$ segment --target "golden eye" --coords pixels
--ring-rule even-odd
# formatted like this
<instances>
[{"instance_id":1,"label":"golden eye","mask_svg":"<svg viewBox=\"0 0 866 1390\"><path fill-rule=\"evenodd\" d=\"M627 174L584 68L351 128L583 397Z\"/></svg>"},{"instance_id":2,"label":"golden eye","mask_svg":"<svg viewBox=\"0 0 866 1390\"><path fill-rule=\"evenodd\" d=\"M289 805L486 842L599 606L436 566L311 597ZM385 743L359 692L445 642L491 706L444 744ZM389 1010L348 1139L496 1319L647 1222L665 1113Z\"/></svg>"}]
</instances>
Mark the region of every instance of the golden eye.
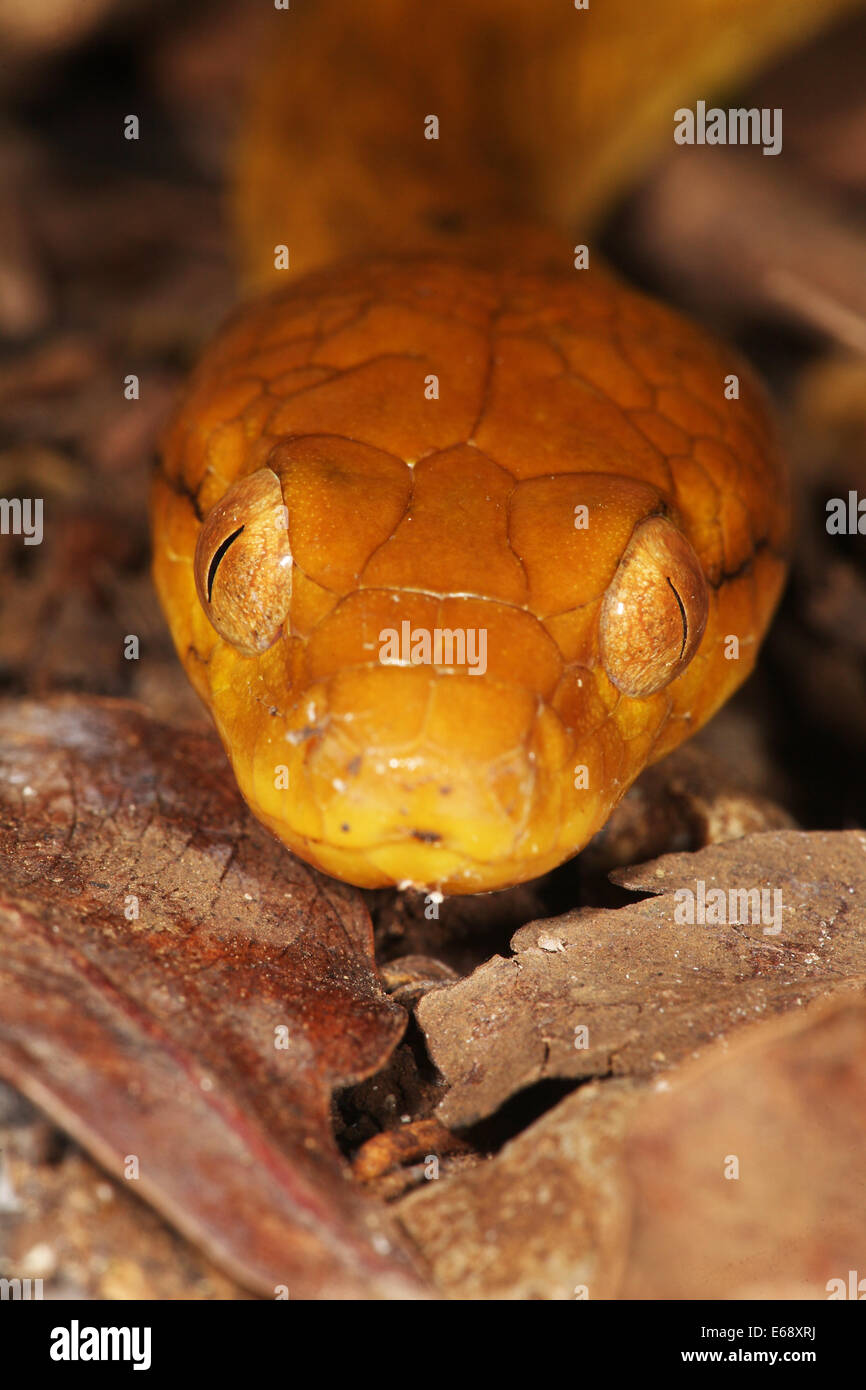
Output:
<instances>
[{"instance_id":1,"label":"golden eye","mask_svg":"<svg viewBox=\"0 0 866 1390\"><path fill-rule=\"evenodd\" d=\"M263 468L233 484L205 518L196 545L194 569L198 597L211 623L222 637L243 653L251 656L269 649L280 635L289 610L292 588L292 560L288 534L288 515L278 477L271 469Z\"/></svg>"},{"instance_id":2,"label":"golden eye","mask_svg":"<svg viewBox=\"0 0 866 1390\"><path fill-rule=\"evenodd\" d=\"M694 656L704 631L708 614L708 589L701 565L690 543L673 523L657 515L641 523L635 530L605 596L600 617L600 639L602 662L611 681L625 694L634 697L650 696L668 684L684 670Z\"/></svg>"}]
</instances>

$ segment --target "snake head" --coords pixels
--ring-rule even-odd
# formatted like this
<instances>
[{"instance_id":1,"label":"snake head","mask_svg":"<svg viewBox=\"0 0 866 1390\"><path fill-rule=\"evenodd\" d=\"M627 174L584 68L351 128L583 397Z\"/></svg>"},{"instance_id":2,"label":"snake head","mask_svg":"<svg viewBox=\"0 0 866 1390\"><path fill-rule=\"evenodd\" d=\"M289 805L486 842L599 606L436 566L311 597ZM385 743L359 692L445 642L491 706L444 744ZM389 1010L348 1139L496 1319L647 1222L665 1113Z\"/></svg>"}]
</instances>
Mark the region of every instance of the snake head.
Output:
<instances>
[{"instance_id":1,"label":"snake head","mask_svg":"<svg viewBox=\"0 0 866 1390\"><path fill-rule=\"evenodd\" d=\"M210 710L250 808L291 849L326 872L368 888L401 883L460 893L501 888L547 871L587 843L641 771L699 729L748 674L781 589L789 518L784 467L766 406L742 364L667 311L650 304L601 272L568 278L551 269L530 273L421 256L350 263L250 306L230 322L201 363L171 430L153 491L154 571L181 659ZM736 367L742 394L728 402L722 385Z\"/></svg>"}]
</instances>

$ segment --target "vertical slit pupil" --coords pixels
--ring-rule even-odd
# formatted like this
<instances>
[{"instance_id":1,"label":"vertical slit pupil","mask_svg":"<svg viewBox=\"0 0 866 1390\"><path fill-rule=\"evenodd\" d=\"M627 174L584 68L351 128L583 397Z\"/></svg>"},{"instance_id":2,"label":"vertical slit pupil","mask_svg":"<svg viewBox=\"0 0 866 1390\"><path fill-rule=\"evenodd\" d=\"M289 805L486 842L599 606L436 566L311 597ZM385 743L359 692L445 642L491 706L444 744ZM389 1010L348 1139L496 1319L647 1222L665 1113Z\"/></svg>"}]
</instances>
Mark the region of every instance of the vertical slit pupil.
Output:
<instances>
[{"instance_id":1,"label":"vertical slit pupil","mask_svg":"<svg viewBox=\"0 0 866 1390\"><path fill-rule=\"evenodd\" d=\"M213 586L219 565L229 548L245 528L242 524L237 530L232 533L222 542L213 555L208 571L207 584L207 598L209 603L211 602Z\"/></svg>"},{"instance_id":2,"label":"vertical slit pupil","mask_svg":"<svg viewBox=\"0 0 866 1390\"><path fill-rule=\"evenodd\" d=\"M680 654L680 659L682 658L687 640L688 634L688 628L687 617L682 600L671 579L667 576L667 582L671 589L674 595L680 610L683 633L683 637Z\"/></svg>"}]
</instances>

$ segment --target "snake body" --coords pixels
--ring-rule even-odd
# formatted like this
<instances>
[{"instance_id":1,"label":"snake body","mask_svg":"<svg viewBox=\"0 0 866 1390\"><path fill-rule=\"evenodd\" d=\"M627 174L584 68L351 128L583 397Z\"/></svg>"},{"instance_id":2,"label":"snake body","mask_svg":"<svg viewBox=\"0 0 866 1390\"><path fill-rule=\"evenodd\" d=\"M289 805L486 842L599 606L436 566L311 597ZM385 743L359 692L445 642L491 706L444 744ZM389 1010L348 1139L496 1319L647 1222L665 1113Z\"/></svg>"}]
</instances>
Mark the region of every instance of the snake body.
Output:
<instances>
[{"instance_id":1,"label":"snake body","mask_svg":"<svg viewBox=\"0 0 866 1390\"><path fill-rule=\"evenodd\" d=\"M749 673L783 585L789 516L784 466L762 390L739 358L667 308L632 290L594 262L575 270L565 239L542 252L481 253L473 246L369 254L317 270L241 308L204 353L168 432L151 500L155 582L186 672L214 718L243 794L256 815L297 854L337 877L362 886L408 884L454 894L499 888L542 874L583 847L643 768L699 729Z\"/></svg>"}]
</instances>

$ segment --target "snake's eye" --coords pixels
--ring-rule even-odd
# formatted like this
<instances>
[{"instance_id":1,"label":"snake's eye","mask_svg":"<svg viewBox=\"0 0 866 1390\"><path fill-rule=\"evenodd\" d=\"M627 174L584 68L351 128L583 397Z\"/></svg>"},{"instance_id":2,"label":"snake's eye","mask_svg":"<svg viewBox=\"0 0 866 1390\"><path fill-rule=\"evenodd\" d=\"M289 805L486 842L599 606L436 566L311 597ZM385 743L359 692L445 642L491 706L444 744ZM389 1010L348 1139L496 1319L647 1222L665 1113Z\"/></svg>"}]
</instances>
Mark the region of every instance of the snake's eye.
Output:
<instances>
[{"instance_id":1,"label":"snake's eye","mask_svg":"<svg viewBox=\"0 0 866 1390\"><path fill-rule=\"evenodd\" d=\"M708 589L700 564L690 542L671 522L657 515L642 522L635 530L603 600L600 623L601 658L610 680L626 695L645 698L663 688L684 670L694 656L704 631L708 614Z\"/></svg>"},{"instance_id":2,"label":"snake's eye","mask_svg":"<svg viewBox=\"0 0 866 1390\"><path fill-rule=\"evenodd\" d=\"M253 655L267 650L279 637L289 610L292 586L292 560L288 534L288 516L278 477L270 468L263 468L233 484L206 517L197 540L194 568L198 597L209 619L221 636L244 654Z\"/></svg>"}]
</instances>

